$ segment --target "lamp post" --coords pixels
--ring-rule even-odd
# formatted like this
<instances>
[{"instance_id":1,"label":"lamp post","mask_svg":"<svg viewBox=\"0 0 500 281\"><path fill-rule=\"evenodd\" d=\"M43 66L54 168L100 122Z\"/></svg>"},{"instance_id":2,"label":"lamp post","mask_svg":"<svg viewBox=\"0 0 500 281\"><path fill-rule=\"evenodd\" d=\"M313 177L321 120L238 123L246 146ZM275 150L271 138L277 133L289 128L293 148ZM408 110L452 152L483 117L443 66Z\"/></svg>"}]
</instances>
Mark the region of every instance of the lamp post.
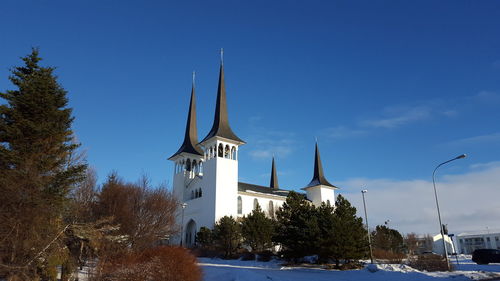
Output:
<instances>
[{"instance_id":1,"label":"lamp post","mask_svg":"<svg viewBox=\"0 0 500 281\"><path fill-rule=\"evenodd\" d=\"M182 210L181 227L181 236L180 245L182 248L183 244L184 230L184 210L187 206L187 203L182 203L181 206Z\"/></svg>"},{"instance_id":2,"label":"lamp post","mask_svg":"<svg viewBox=\"0 0 500 281\"><path fill-rule=\"evenodd\" d=\"M466 154L463 154L437 165L432 174L432 176L434 191L435 198L437 209L439 224L440 231L442 239L444 252L444 256L447 264L448 270L450 270L450 266L448 257L446 244L444 236L443 227L440 214L440 210L438 200L435 182L435 174L437 169L443 165L455 160L461 159L466 157Z\"/></svg>"},{"instance_id":3,"label":"lamp post","mask_svg":"<svg viewBox=\"0 0 500 281\"><path fill-rule=\"evenodd\" d=\"M372 251L371 238L369 230L368 222L366 205L365 200L365 193L367 193L367 191L366 189L361 191L363 200L364 209L366 225L367 234L368 238L370 255L370 259L372 264L373 264L373 256Z\"/></svg>"}]
</instances>

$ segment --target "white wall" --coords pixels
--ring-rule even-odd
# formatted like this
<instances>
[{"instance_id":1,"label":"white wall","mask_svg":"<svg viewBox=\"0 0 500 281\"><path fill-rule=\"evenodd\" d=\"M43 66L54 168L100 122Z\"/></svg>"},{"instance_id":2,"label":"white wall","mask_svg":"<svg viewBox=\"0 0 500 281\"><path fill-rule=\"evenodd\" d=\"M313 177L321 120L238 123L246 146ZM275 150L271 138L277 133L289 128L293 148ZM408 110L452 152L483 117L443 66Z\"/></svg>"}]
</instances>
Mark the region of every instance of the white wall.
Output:
<instances>
[{"instance_id":1,"label":"white wall","mask_svg":"<svg viewBox=\"0 0 500 281\"><path fill-rule=\"evenodd\" d=\"M242 197L242 214L236 215L239 217L250 214L254 208L254 199L257 199L258 203L263 211L269 216L269 202L272 201L274 208L274 213L280 207L282 206L286 198L281 197L281 196L249 194L248 192L242 192L237 195ZM237 200L234 201L235 206L237 206Z\"/></svg>"},{"instance_id":2,"label":"white wall","mask_svg":"<svg viewBox=\"0 0 500 281\"><path fill-rule=\"evenodd\" d=\"M482 233L466 235L462 234L457 235L456 240L458 247L459 253L467 254L471 254L476 249L488 248L489 249L500 249L500 232L493 232L491 233Z\"/></svg>"},{"instance_id":3,"label":"white wall","mask_svg":"<svg viewBox=\"0 0 500 281\"><path fill-rule=\"evenodd\" d=\"M441 233L437 235L433 236L433 252L442 255L444 254L444 250L443 245ZM451 254L455 252L455 248L450 237L448 235L444 235L446 245L448 254Z\"/></svg>"},{"instance_id":4,"label":"white wall","mask_svg":"<svg viewBox=\"0 0 500 281\"><path fill-rule=\"evenodd\" d=\"M334 206L335 202L335 196L334 191L335 190L330 187L320 185L312 187L309 187L304 190L306 190L307 198L312 201L312 203L316 206L320 206L322 202L325 202L330 201L330 205Z\"/></svg>"}]
</instances>

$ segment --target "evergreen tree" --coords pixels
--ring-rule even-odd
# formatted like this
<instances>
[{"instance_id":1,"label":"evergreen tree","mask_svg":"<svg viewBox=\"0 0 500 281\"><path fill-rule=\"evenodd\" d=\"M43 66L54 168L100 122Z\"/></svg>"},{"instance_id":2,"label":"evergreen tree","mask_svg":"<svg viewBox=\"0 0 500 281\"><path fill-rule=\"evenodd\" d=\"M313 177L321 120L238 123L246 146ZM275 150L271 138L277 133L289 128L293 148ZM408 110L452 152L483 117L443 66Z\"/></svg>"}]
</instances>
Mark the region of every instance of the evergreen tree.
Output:
<instances>
[{"instance_id":1,"label":"evergreen tree","mask_svg":"<svg viewBox=\"0 0 500 281\"><path fill-rule=\"evenodd\" d=\"M320 234L317 241L318 244L317 249L320 262L326 262L332 257L332 253L336 250L334 248L336 245L333 240L335 236L335 216L334 212L335 208L328 203L323 202L320 207L316 209L319 230Z\"/></svg>"},{"instance_id":2,"label":"evergreen tree","mask_svg":"<svg viewBox=\"0 0 500 281\"><path fill-rule=\"evenodd\" d=\"M336 201L333 219L333 234L328 242L332 244L328 256L335 260L337 267L342 259L347 262L352 260L359 259L365 256L368 244L367 243L367 233L363 225L363 222L361 218L356 216L356 208L352 206L342 195L338 195Z\"/></svg>"},{"instance_id":3,"label":"evergreen tree","mask_svg":"<svg viewBox=\"0 0 500 281\"><path fill-rule=\"evenodd\" d=\"M242 222L242 234L244 241L247 245L251 247L253 252L260 252L269 249L272 245L272 239L274 231L274 223L272 219L268 218L262 210L258 203L257 206L248 216L243 217Z\"/></svg>"},{"instance_id":4,"label":"evergreen tree","mask_svg":"<svg viewBox=\"0 0 500 281\"><path fill-rule=\"evenodd\" d=\"M200 246L202 248L207 250L212 248L214 243L213 231L210 229L206 227L201 227L199 231L196 235L196 244Z\"/></svg>"},{"instance_id":5,"label":"evergreen tree","mask_svg":"<svg viewBox=\"0 0 500 281\"><path fill-rule=\"evenodd\" d=\"M224 257L229 258L233 256L236 252L236 250L240 247L241 243L241 225L231 216L224 216L215 224L214 231L214 240L216 244L218 249L224 252Z\"/></svg>"},{"instance_id":6,"label":"evergreen tree","mask_svg":"<svg viewBox=\"0 0 500 281\"><path fill-rule=\"evenodd\" d=\"M12 74L9 78L16 88L0 94L6 103L0 106L0 202L0 242L0 262L12 267L23 268L16 272L8 272L9 276L27 276L34 279L38 274L45 278L54 273L54 264L65 258L56 243L50 243L54 239L60 237L65 228L62 217L69 192L74 185L83 178L86 166L75 157L75 151L79 145L73 141L71 109L67 107L67 93L58 83L52 67L43 67L39 65L40 59L36 48L29 55L23 58L24 66L12 68Z\"/></svg>"},{"instance_id":7,"label":"evergreen tree","mask_svg":"<svg viewBox=\"0 0 500 281\"><path fill-rule=\"evenodd\" d=\"M299 258L317 253L317 240L320 234L315 208L310 202L306 200L304 196L295 192L291 191L288 196L284 204L280 207L276 213L277 221L277 225L275 241L281 244L285 258L297 261Z\"/></svg>"},{"instance_id":8,"label":"evergreen tree","mask_svg":"<svg viewBox=\"0 0 500 281\"><path fill-rule=\"evenodd\" d=\"M404 249L404 241L403 237L397 230L389 228L384 225L377 225L375 231L371 232L374 250L375 249L387 251L394 253L402 253Z\"/></svg>"}]
</instances>

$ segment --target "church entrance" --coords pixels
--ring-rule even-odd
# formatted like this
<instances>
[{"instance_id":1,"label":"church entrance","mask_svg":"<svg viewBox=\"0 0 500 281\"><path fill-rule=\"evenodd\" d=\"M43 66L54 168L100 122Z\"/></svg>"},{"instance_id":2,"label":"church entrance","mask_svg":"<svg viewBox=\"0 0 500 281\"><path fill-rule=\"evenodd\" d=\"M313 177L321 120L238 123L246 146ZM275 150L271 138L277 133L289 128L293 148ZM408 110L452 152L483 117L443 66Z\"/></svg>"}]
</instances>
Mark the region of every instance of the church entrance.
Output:
<instances>
[{"instance_id":1,"label":"church entrance","mask_svg":"<svg viewBox=\"0 0 500 281\"><path fill-rule=\"evenodd\" d=\"M195 240L197 227L196 226L196 222L192 219L187 223L186 228L185 239L185 243L186 247L191 247L195 246Z\"/></svg>"}]
</instances>

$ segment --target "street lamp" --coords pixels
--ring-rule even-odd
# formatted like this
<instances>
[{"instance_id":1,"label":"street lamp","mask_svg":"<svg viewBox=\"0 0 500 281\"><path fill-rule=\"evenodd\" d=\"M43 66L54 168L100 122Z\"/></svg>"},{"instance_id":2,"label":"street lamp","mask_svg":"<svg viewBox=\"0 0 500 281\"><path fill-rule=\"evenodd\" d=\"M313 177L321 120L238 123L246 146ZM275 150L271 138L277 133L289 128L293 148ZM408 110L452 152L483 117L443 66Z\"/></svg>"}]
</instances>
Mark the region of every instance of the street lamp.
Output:
<instances>
[{"instance_id":1,"label":"street lamp","mask_svg":"<svg viewBox=\"0 0 500 281\"><path fill-rule=\"evenodd\" d=\"M450 266L448 257L446 244L444 236L443 227L440 214L440 210L438 200L435 182L435 174L437 169L441 166L455 160L461 159L466 157L466 154L463 154L444 162L438 165L434 170L432 176L434 191L437 210L439 222L439 226L443 244L444 254L445 259L447 264L448 270L450 270Z\"/></svg>"},{"instance_id":2,"label":"street lamp","mask_svg":"<svg viewBox=\"0 0 500 281\"><path fill-rule=\"evenodd\" d=\"M182 203L181 205L182 211L181 228L181 235L180 246L183 246L184 229L184 210L187 206L187 203Z\"/></svg>"},{"instance_id":3,"label":"street lamp","mask_svg":"<svg viewBox=\"0 0 500 281\"><path fill-rule=\"evenodd\" d=\"M371 238L369 230L367 214L365 199L365 193L367 193L367 190L363 190L361 191L362 195L364 208L366 225L367 234L368 238L370 254L370 258L372 265L373 263L373 256L372 251Z\"/></svg>"}]
</instances>

